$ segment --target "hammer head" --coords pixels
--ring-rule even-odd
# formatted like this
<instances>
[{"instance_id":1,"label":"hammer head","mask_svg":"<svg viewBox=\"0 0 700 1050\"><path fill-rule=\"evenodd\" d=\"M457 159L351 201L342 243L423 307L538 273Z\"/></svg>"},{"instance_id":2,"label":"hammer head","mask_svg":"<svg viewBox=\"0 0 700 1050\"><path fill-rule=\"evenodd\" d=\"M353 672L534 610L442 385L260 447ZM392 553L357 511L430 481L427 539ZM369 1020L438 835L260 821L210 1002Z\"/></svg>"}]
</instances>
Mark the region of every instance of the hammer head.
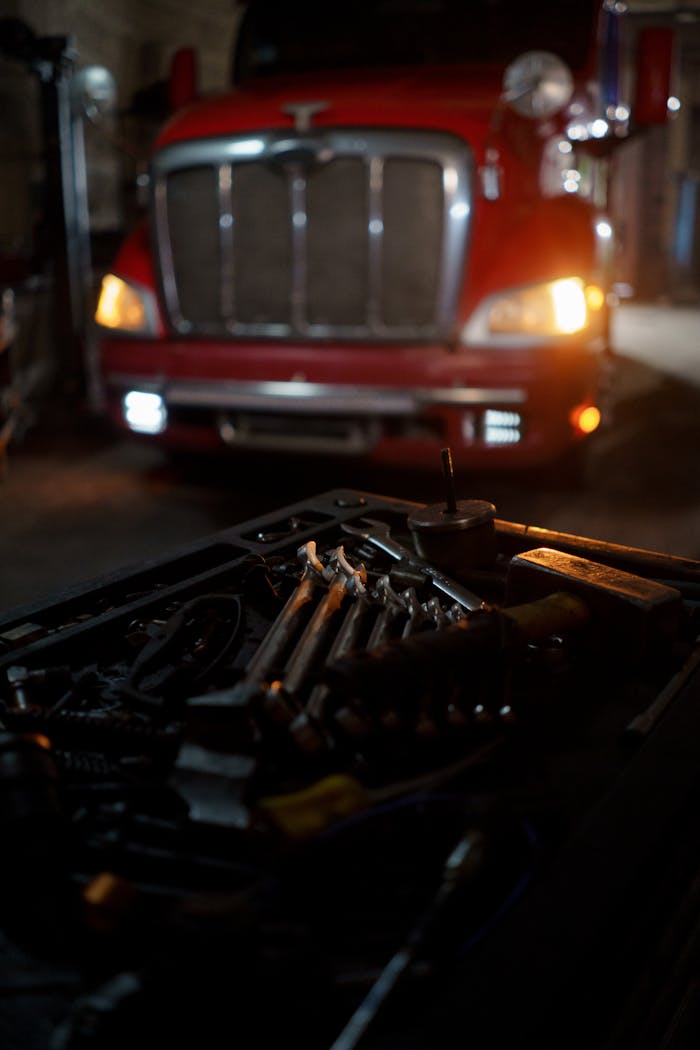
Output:
<instances>
[{"instance_id":1,"label":"hammer head","mask_svg":"<svg viewBox=\"0 0 700 1050\"><path fill-rule=\"evenodd\" d=\"M679 590L581 557L546 548L539 548L518 555L511 560L508 574L506 606L529 602L557 592L572 593L587 605L591 614L591 627L597 634L604 633L610 642L654 647L676 636L682 614L682 600Z\"/></svg>"}]
</instances>

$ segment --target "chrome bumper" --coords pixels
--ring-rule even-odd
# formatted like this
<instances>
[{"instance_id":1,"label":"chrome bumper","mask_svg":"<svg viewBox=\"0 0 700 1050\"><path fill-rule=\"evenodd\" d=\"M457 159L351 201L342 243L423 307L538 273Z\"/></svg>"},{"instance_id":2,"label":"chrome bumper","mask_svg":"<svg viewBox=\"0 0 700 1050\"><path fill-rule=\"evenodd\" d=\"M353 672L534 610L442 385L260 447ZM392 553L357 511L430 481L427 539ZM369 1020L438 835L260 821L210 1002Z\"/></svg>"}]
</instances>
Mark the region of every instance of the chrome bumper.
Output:
<instances>
[{"instance_id":1,"label":"chrome bumper","mask_svg":"<svg viewBox=\"0 0 700 1050\"><path fill-rule=\"evenodd\" d=\"M326 415L343 414L351 416L413 416L427 408L439 406L460 408L491 405L517 405L525 403L527 396L522 388L453 387L418 388L351 387L298 381L280 382L273 381L253 382L155 381L136 376L113 376L109 384L112 388L157 392L164 398L168 406L201 407L229 411Z\"/></svg>"}]
</instances>

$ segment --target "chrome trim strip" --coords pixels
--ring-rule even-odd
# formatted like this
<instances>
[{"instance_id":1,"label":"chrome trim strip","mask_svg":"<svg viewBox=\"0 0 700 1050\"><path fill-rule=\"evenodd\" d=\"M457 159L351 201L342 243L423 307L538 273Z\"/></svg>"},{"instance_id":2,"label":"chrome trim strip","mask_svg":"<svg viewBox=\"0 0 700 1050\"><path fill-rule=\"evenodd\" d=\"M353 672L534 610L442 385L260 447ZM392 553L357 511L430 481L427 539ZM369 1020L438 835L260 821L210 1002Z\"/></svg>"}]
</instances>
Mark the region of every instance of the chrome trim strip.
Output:
<instances>
[{"instance_id":1,"label":"chrome trim strip","mask_svg":"<svg viewBox=\"0 0 700 1050\"><path fill-rule=\"evenodd\" d=\"M158 247L157 260L160 266L162 288L167 313L175 329L180 332L186 332L188 329L181 314L174 269L173 258L167 211L167 178L159 180L151 180L153 188L153 204Z\"/></svg>"},{"instance_id":2,"label":"chrome trim strip","mask_svg":"<svg viewBox=\"0 0 700 1050\"><path fill-rule=\"evenodd\" d=\"M170 144L159 151L152 161L152 178L160 275L168 315L177 333L215 336L225 334L257 338L329 338L430 341L454 338L457 306L470 227L474 174L473 154L467 144L452 133L432 131L318 128L301 136L287 130L269 131ZM380 191L378 187L379 171L386 158L410 158L436 162L443 170L444 207L441 258L435 316L428 324L397 328L383 324L379 312L382 233L370 237L370 293L374 301L365 326L310 325L305 315L306 305L305 272L301 246L307 232L301 226L295 228L294 303L293 324L269 323L224 325L191 323L182 317L178 301L167 216L166 186L169 173L188 167L209 166L218 170L227 163L234 165L254 160L280 163L280 158L275 159L282 143L290 151L296 143L300 148L312 146L319 163L337 157L362 157L370 165L370 222L382 220ZM293 190L299 213L306 214L306 204L301 208L301 183ZM307 182L302 168L301 180Z\"/></svg>"},{"instance_id":3,"label":"chrome trim strip","mask_svg":"<svg viewBox=\"0 0 700 1050\"><path fill-rule=\"evenodd\" d=\"M290 297L291 301L291 326L294 331L304 333L307 328L307 267L306 263L307 249L307 181L303 166L298 164L292 164L288 170L290 202L292 257Z\"/></svg>"},{"instance_id":4,"label":"chrome trim strip","mask_svg":"<svg viewBox=\"0 0 700 1050\"><path fill-rule=\"evenodd\" d=\"M169 405L213 407L224 409L318 414L331 413L346 413L352 415L411 415L431 406L465 407L487 405L518 405L527 402L526 390L519 388L444 387L407 389L372 387L358 387L351 390L344 386L306 382L242 382L168 381L158 384L138 376L115 375L110 378L110 386L161 392Z\"/></svg>"},{"instance_id":5,"label":"chrome trim strip","mask_svg":"<svg viewBox=\"0 0 700 1050\"><path fill-rule=\"evenodd\" d=\"M442 246L441 272L438 284L438 297L437 320L439 324L447 328L453 323L456 309L456 296L458 292L464 258L464 251L468 234L471 209L472 187L468 184L455 160L451 159L443 165L444 219ZM453 282L447 280L445 276L454 272L457 279Z\"/></svg>"},{"instance_id":6,"label":"chrome trim strip","mask_svg":"<svg viewBox=\"0 0 700 1050\"><path fill-rule=\"evenodd\" d=\"M381 324L382 278L383 211L384 156L372 156L369 160L368 239L368 295L366 319L370 329L376 330Z\"/></svg>"},{"instance_id":7,"label":"chrome trim strip","mask_svg":"<svg viewBox=\"0 0 700 1050\"><path fill-rule=\"evenodd\" d=\"M219 233L220 263L220 284L219 293L221 314L228 328L234 321L234 307L235 303L234 288L235 269L234 256L235 218L233 207L233 165L229 162L220 166L218 170Z\"/></svg>"},{"instance_id":8,"label":"chrome trim strip","mask_svg":"<svg viewBox=\"0 0 700 1050\"><path fill-rule=\"evenodd\" d=\"M274 411L288 413L381 415L406 415L416 411L416 398L387 390L368 390L361 388L349 392L347 388L336 388L308 383L268 383L246 385L220 384L201 387L194 384L168 384L165 394L167 404L213 406L244 411Z\"/></svg>"}]
</instances>

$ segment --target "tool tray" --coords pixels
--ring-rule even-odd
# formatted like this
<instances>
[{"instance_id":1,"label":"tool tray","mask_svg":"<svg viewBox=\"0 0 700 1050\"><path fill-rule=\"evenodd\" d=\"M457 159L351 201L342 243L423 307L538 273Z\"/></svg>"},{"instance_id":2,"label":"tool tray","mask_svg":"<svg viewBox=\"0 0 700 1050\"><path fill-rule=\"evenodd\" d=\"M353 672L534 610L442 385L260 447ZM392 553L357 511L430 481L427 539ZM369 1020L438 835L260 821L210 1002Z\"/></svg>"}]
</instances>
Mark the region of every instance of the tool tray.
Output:
<instances>
[{"instance_id":1,"label":"tool tray","mask_svg":"<svg viewBox=\"0 0 700 1050\"><path fill-rule=\"evenodd\" d=\"M173 554L85 583L0 616L0 780L4 890L0 898L0 1046L28 1050L135 1045L272 1046L289 1037L308 1048L443 1047L461 1032L469 1046L646 1047L697 1045L700 1021L692 1007L698 960L700 905L700 649L697 644L700 563L497 522L498 557L491 568L467 572L460 581L484 600L484 611L469 612L413 564L396 559L356 533L367 519L383 522L409 548L408 516L419 505L353 490L334 490L210 536ZM679 609L672 627L652 617L633 639L596 613L580 630L555 629L535 641L521 637L506 614L515 557L544 543L676 589Z\"/></svg>"}]
</instances>

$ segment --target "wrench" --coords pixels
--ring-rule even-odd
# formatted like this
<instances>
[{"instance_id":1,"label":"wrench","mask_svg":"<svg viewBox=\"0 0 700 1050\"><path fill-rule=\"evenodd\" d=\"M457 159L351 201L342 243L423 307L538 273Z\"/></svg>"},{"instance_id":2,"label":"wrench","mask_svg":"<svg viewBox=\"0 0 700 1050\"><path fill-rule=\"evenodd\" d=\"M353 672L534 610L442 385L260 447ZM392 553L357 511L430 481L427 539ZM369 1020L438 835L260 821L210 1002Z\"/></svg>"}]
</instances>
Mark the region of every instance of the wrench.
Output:
<instances>
[{"instance_id":1,"label":"wrench","mask_svg":"<svg viewBox=\"0 0 700 1050\"><path fill-rule=\"evenodd\" d=\"M316 541L310 540L298 549L297 558L303 567L303 573L296 588L289 597L249 662L242 679L234 686L190 698L188 702L192 707L214 705L228 706L247 705L254 690L263 685L291 642L300 624L305 606L314 598L314 590L333 575L333 570L321 562L317 554ZM279 690L275 687L268 690L265 702L266 709L279 708L278 698Z\"/></svg>"},{"instance_id":2,"label":"wrench","mask_svg":"<svg viewBox=\"0 0 700 1050\"><path fill-rule=\"evenodd\" d=\"M331 621L340 608L347 594L363 594L367 574L364 565L357 569L350 565L341 546L330 556L328 565L323 569L323 576L329 580L328 589L313 614L289 659L282 678L283 691L288 695L295 696L302 687L307 673L318 653L330 629Z\"/></svg>"},{"instance_id":3,"label":"wrench","mask_svg":"<svg viewBox=\"0 0 700 1050\"><path fill-rule=\"evenodd\" d=\"M345 522L341 523L342 530L351 535L360 537L397 560L403 561L418 572L432 580L433 585L468 610L475 611L488 608L488 604L467 588L452 579L391 537L390 528L387 524L378 520L364 517L360 519L363 527Z\"/></svg>"},{"instance_id":4,"label":"wrench","mask_svg":"<svg viewBox=\"0 0 700 1050\"><path fill-rule=\"evenodd\" d=\"M377 582L375 586L375 595L383 603L383 608L373 626L366 646L367 650L372 650L384 644L389 638L392 625L397 618L405 612L405 604L399 595L393 590L389 576L385 573Z\"/></svg>"},{"instance_id":5,"label":"wrench","mask_svg":"<svg viewBox=\"0 0 700 1050\"><path fill-rule=\"evenodd\" d=\"M310 541L299 549L297 556L304 568L303 574L297 587L289 598L249 663L244 678L244 683L252 683L264 680L293 636L303 608L312 598L314 590L320 579L324 578L325 568L318 558L315 541Z\"/></svg>"}]
</instances>

